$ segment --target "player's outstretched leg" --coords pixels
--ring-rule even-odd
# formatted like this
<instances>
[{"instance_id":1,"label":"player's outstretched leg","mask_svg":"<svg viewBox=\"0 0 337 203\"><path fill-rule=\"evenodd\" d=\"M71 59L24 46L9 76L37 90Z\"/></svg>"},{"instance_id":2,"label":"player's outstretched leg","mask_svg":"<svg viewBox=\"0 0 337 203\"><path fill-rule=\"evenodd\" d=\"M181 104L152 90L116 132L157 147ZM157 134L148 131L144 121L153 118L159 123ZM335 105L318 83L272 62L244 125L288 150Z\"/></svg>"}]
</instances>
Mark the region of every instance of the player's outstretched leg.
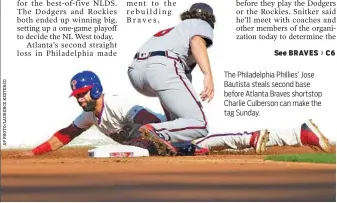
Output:
<instances>
[{"instance_id":1,"label":"player's outstretched leg","mask_svg":"<svg viewBox=\"0 0 337 203\"><path fill-rule=\"evenodd\" d=\"M220 148L221 149L236 149L240 150L249 148L253 148L257 154L263 154L266 149L266 144L269 139L269 132L266 128L262 130L259 130L250 132L236 133L220 133L210 134L204 138L196 139L198 140L193 141L198 147L202 148L206 148L211 150Z\"/></svg>"},{"instance_id":2,"label":"player's outstretched leg","mask_svg":"<svg viewBox=\"0 0 337 203\"><path fill-rule=\"evenodd\" d=\"M330 152L333 150L331 145L328 140L318 128L311 119L299 125L294 128L286 129L268 129L268 141L266 136L258 137L251 132L237 133L210 133L207 137L198 139L194 141L199 147L204 147L210 149L210 150L219 148L222 149L235 149L240 150L250 148L254 148L257 153L260 154L264 153L268 147L277 146L291 146L295 147L302 146L308 146L314 149L319 150L326 152Z\"/></svg>"}]
</instances>

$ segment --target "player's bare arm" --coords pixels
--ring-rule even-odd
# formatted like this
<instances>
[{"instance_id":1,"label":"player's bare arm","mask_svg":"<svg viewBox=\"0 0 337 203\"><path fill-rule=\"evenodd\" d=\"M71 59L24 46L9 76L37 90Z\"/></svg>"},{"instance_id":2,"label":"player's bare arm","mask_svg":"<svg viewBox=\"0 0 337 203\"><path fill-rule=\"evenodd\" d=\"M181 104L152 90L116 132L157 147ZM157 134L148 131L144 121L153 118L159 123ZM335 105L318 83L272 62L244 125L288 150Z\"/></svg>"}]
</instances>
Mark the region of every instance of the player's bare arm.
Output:
<instances>
[{"instance_id":1,"label":"player's bare arm","mask_svg":"<svg viewBox=\"0 0 337 203\"><path fill-rule=\"evenodd\" d=\"M205 40L200 36L194 36L191 40L190 44L191 46L191 50L192 54L199 66L204 75L204 88L202 92L200 94L202 101L205 101L207 98L209 103L213 99L214 95L214 86L212 73L209 59L207 51L207 45Z\"/></svg>"}]
</instances>

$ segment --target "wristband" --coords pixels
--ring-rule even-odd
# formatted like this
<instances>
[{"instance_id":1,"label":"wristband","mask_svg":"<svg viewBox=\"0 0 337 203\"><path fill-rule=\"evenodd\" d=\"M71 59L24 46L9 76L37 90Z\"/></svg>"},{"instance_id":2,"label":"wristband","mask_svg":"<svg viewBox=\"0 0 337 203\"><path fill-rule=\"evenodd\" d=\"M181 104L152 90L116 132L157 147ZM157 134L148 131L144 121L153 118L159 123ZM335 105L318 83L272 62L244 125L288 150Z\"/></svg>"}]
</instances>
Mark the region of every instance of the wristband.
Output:
<instances>
[{"instance_id":1,"label":"wristband","mask_svg":"<svg viewBox=\"0 0 337 203\"><path fill-rule=\"evenodd\" d=\"M46 153L52 151L52 148L48 141L45 142L32 150L32 151L34 155L38 155Z\"/></svg>"}]
</instances>

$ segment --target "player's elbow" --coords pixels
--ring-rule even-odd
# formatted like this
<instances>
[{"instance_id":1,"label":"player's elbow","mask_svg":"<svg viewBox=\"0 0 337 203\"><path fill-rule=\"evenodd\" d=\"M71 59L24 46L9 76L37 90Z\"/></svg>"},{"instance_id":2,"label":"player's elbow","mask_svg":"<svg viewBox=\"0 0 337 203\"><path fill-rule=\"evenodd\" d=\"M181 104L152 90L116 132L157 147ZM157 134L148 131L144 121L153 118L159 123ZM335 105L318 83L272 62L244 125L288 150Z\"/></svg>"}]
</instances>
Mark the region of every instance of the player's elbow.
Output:
<instances>
[{"instance_id":1,"label":"player's elbow","mask_svg":"<svg viewBox=\"0 0 337 203\"><path fill-rule=\"evenodd\" d=\"M199 47L206 47L206 42L201 36L197 35L191 38L193 39L190 40L190 44L191 48L192 51L197 49Z\"/></svg>"},{"instance_id":2,"label":"player's elbow","mask_svg":"<svg viewBox=\"0 0 337 203\"><path fill-rule=\"evenodd\" d=\"M206 37L200 36L201 35L196 35L194 36L193 36L190 42L190 44L192 52L193 52L194 49L196 51L201 48L203 49L207 49L206 48L212 45L212 40L211 40Z\"/></svg>"},{"instance_id":3,"label":"player's elbow","mask_svg":"<svg viewBox=\"0 0 337 203\"><path fill-rule=\"evenodd\" d=\"M67 144L72 141L72 140L83 132L83 130L79 128L72 124L71 125L56 132L53 137L55 137L55 145L58 145L59 148Z\"/></svg>"}]
</instances>

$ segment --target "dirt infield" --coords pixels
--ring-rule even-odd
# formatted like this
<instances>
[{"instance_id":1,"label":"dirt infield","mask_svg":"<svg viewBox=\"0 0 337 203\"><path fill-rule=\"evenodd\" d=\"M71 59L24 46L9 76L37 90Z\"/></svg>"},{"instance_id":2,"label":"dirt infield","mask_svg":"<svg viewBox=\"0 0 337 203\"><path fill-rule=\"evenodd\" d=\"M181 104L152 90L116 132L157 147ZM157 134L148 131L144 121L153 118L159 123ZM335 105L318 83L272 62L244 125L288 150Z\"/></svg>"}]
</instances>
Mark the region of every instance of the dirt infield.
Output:
<instances>
[{"instance_id":1,"label":"dirt infield","mask_svg":"<svg viewBox=\"0 0 337 203\"><path fill-rule=\"evenodd\" d=\"M262 155L255 155L251 152L238 153L230 152L220 152L208 156L192 157L157 157L94 159L88 157L87 148L79 148L75 149L64 149L54 153L34 158L13 158L17 151L2 151L1 176L2 201L149 201L192 201L196 202L205 201L336 201L336 164L330 164L291 163L264 161ZM309 148L299 147L276 147L268 149L267 154L294 153L317 153Z\"/></svg>"}]
</instances>

